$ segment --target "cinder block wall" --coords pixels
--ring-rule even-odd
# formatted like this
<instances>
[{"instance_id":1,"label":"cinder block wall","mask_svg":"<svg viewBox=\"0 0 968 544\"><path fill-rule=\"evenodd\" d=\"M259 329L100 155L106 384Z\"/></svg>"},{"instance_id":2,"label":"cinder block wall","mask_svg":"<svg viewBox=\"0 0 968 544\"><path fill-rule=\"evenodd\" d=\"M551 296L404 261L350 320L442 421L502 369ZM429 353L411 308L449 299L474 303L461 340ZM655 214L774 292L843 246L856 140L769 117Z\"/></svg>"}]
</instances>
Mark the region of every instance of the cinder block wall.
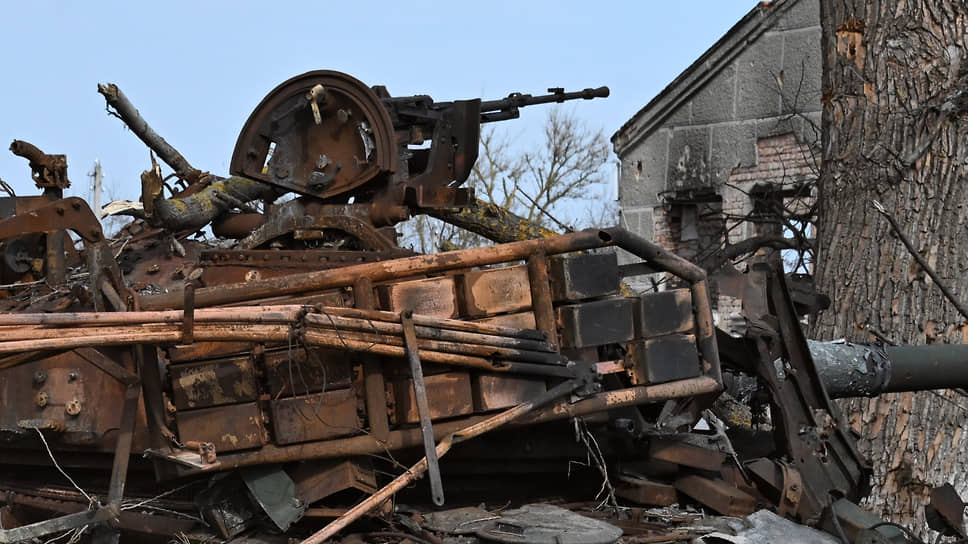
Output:
<instances>
[{"instance_id":1,"label":"cinder block wall","mask_svg":"<svg viewBox=\"0 0 968 544\"><path fill-rule=\"evenodd\" d=\"M777 0L769 7L759 6L708 52L702 64L690 68L647 108L627 123L612 139L621 162L619 201L623 226L651 239L657 239L674 250L680 249L660 195L664 192L712 186L723 199L723 207L743 206L725 188L731 174L738 169L756 169L758 162L757 141L782 135L792 135L792 145L819 143L821 75L819 0ZM701 252L701 248L681 247L688 253Z\"/></svg>"}]
</instances>

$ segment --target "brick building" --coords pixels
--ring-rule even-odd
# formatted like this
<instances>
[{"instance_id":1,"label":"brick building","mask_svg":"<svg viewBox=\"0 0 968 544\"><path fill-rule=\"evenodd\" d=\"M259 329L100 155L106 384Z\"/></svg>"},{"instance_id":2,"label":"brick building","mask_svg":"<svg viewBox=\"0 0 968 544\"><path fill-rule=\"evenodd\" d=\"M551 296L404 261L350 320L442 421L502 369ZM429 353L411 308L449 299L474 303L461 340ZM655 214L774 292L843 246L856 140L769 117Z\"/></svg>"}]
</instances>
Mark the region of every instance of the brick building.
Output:
<instances>
[{"instance_id":1,"label":"brick building","mask_svg":"<svg viewBox=\"0 0 968 544\"><path fill-rule=\"evenodd\" d=\"M817 169L819 141L821 70L819 0L778 0L760 3L611 137L614 149L620 160L619 200L622 225L686 257L702 263L723 248L754 236L791 236L791 226L809 234L809 228L799 224L795 216L809 208ZM729 300L720 299L718 313L731 311ZM795 218L784 227L779 216ZM802 264L790 261L790 269Z\"/></svg>"}]
</instances>

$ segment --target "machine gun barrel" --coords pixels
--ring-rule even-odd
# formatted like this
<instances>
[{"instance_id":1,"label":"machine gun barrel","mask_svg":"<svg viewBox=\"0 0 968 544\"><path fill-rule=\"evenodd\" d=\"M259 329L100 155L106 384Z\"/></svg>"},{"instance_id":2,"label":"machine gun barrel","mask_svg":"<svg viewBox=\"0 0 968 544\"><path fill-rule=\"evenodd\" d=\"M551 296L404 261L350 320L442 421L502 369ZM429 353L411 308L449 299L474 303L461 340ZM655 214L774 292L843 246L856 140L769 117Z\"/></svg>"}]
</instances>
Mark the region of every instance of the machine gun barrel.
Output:
<instances>
[{"instance_id":1,"label":"machine gun barrel","mask_svg":"<svg viewBox=\"0 0 968 544\"><path fill-rule=\"evenodd\" d=\"M565 92L563 88L548 88L550 94L535 96L529 94L513 93L503 99L487 101L482 101L480 106L481 116L481 123L501 121L519 117L519 107L549 103L559 103L571 100L583 99L588 100L601 97L609 97L610 91L606 85L598 88L587 88L581 91Z\"/></svg>"}]
</instances>

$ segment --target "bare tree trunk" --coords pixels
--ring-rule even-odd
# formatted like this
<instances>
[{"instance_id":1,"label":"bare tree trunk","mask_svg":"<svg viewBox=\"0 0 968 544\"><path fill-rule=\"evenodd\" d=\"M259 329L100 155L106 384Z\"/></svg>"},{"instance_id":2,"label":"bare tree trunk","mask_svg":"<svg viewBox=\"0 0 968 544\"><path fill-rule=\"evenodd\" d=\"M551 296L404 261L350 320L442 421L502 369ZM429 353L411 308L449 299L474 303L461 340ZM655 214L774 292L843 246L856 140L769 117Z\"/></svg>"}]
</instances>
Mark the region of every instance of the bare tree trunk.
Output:
<instances>
[{"instance_id":1,"label":"bare tree trunk","mask_svg":"<svg viewBox=\"0 0 968 544\"><path fill-rule=\"evenodd\" d=\"M830 296L833 305L814 322L814 337L872 341L872 335L883 335L898 343L968 342L968 324L914 260L871 202L880 201L926 260L961 301L968 300L968 232L968 185L965 178L968 156L968 123L965 118L966 22L968 7L960 0L822 0L824 72L823 137L817 277L818 290ZM968 489L968 424L968 400L952 393L924 392L853 401L844 406L852 427L863 434L860 446L875 467L870 505L888 519L907 525L925 535L923 508L931 487L950 481L963 497Z\"/></svg>"}]
</instances>

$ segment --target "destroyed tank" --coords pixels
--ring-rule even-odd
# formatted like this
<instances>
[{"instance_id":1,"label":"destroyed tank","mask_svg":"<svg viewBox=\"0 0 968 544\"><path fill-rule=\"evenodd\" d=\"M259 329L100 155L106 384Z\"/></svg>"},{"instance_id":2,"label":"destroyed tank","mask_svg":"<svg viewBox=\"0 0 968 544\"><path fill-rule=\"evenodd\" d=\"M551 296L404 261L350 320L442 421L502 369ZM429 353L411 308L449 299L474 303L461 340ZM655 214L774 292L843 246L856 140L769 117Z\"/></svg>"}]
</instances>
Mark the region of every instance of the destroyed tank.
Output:
<instances>
[{"instance_id":1,"label":"destroyed tank","mask_svg":"<svg viewBox=\"0 0 968 544\"><path fill-rule=\"evenodd\" d=\"M243 125L226 179L196 169L150 127L116 85L98 86L109 106L174 172L177 186L168 185L157 164L143 174L141 202L111 204L107 210L136 218L109 241L86 201L62 195L68 184L66 159L16 140L10 150L27 159L41 196L0 198L3 293L0 318L0 489L5 493L0 542L19 542L59 535L105 542L140 537L202 541L326 541L364 516L390 516L398 491L440 506L467 503L464 482L513 478L595 450L594 472L615 474L612 498L652 506L690 500L723 515L742 515L763 509L857 539L877 523L854 506L866 493L869 470L830 397L964 385L959 355L951 348L935 360L944 369L959 367L957 384L940 372L930 379L905 349L807 343L782 272L758 266L733 283L754 326L740 338L714 328L706 271L621 227L555 235L475 197L464 185L476 160L482 123L516 118L520 106L608 96L607 87L537 96L513 94L504 99L437 102L427 95L396 97L339 72L315 71L291 79L270 92ZM416 214L428 214L492 239L493 245L426 256L399 247L395 226ZM768 426L739 423L723 408L724 391L743 375L758 384L760 406L770 405ZM631 296L622 281L641 274L666 275L670 289ZM534 491L490 485L486 492L517 501ZM476 529L480 539L495 539L495 516ZM567 485L578 496L594 497L595 486ZM209 226L215 242L191 236ZM720 422L710 431L694 430L699 421ZM630 264L619 265L616 248L628 253ZM427 473L415 490L404 489Z\"/></svg>"}]
</instances>

